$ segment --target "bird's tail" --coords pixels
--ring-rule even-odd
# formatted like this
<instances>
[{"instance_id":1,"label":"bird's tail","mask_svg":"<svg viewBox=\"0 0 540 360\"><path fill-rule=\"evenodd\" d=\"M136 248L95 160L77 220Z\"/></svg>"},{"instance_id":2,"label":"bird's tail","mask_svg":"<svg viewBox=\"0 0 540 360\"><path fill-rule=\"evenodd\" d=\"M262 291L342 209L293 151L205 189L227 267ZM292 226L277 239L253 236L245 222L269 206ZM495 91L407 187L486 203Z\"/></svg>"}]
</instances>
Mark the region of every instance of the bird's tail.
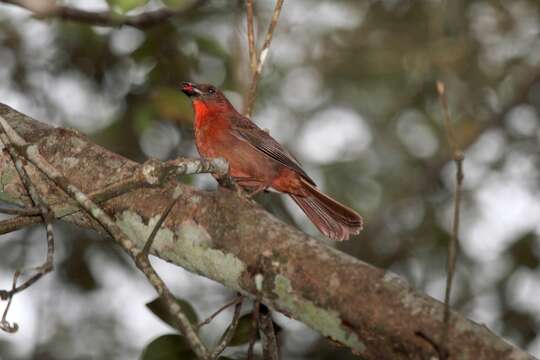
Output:
<instances>
[{"instance_id":1,"label":"bird's tail","mask_svg":"<svg viewBox=\"0 0 540 360\"><path fill-rule=\"evenodd\" d=\"M290 194L291 198L295 201L321 233L333 240L347 240L352 234L357 234L362 230L363 222L362 217L356 212L319 191L315 186L302 179L303 188L305 191L305 196L296 195Z\"/></svg>"}]
</instances>

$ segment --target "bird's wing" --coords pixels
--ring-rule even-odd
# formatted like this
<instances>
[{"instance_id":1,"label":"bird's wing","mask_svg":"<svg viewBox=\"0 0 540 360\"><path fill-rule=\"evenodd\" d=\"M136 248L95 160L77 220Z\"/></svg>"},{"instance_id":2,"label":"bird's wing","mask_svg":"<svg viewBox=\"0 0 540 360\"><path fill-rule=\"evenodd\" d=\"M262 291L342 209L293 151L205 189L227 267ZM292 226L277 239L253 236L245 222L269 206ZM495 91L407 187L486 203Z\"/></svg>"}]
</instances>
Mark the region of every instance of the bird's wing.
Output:
<instances>
[{"instance_id":1,"label":"bird's wing","mask_svg":"<svg viewBox=\"0 0 540 360\"><path fill-rule=\"evenodd\" d=\"M231 129L234 136L240 140L245 141L261 152L283 165L295 171L312 184L315 185L314 181L309 177L301 167L300 163L285 149L265 131L261 129L254 123L250 120L244 117L234 116L231 120Z\"/></svg>"}]
</instances>

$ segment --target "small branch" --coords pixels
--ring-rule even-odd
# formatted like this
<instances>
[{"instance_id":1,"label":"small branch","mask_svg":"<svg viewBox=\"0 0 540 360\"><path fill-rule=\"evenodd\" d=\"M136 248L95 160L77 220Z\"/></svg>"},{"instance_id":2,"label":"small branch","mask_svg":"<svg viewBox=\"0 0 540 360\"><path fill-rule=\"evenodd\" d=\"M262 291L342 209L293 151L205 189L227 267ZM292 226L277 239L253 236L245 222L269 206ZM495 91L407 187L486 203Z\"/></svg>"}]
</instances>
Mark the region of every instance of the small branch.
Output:
<instances>
[{"instance_id":1,"label":"small branch","mask_svg":"<svg viewBox=\"0 0 540 360\"><path fill-rule=\"evenodd\" d=\"M114 27L127 25L142 29L161 24L171 18L188 13L201 6L208 1L202 0L194 2L191 6L181 9L173 9L165 7L157 10L145 12L139 15L127 16L114 13L109 11L93 12L59 4L54 0L0 0L2 2L20 7L28 10L34 13L37 17L44 18L55 18L93 25L100 26L110 26Z\"/></svg>"},{"instance_id":2,"label":"small branch","mask_svg":"<svg viewBox=\"0 0 540 360\"><path fill-rule=\"evenodd\" d=\"M40 155L37 145L28 145L10 126L2 116L0 116L0 122L9 138L9 140L17 146L21 152L24 151L25 157L58 186L76 200L83 209L103 226L109 233L115 241L119 243L122 247L134 260L136 265L146 276L157 292L165 301L169 310L174 316L179 328L195 353L200 359L209 359L209 352L196 333L188 319L181 309L175 298L163 281L155 271L147 258L139 256L141 252L136 246L126 235L109 215L108 215L95 203L85 194L72 184Z\"/></svg>"},{"instance_id":3,"label":"small branch","mask_svg":"<svg viewBox=\"0 0 540 360\"><path fill-rule=\"evenodd\" d=\"M252 316L251 331L247 354L247 360L251 360L253 359L253 355L254 347L257 337L258 326L259 320L260 300L258 299L256 300L255 301Z\"/></svg>"},{"instance_id":4,"label":"small branch","mask_svg":"<svg viewBox=\"0 0 540 360\"><path fill-rule=\"evenodd\" d=\"M276 4L273 13L271 21L258 59L256 68L252 75L251 83L248 94L244 113L249 117L251 116L256 96L257 88L264 64L268 54L269 49L273 36L279 17L284 0L276 0ZM249 25L249 18L248 23Z\"/></svg>"},{"instance_id":5,"label":"small branch","mask_svg":"<svg viewBox=\"0 0 540 360\"><path fill-rule=\"evenodd\" d=\"M12 286L11 295L9 295L8 302L5 309L1 319L0 322L0 330L2 330L8 333L14 333L18 331L18 324L16 323L10 324L8 320L7 319L7 314L11 305L12 300L13 298L13 294L16 288L16 283L18 278L20 274L17 270L14 274L13 279Z\"/></svg>"},{"instance_id":6,"label":"small branch","mask_svg":"<svg viewBox=\"0 0 540 360\"><path fill-rule=\"evenodd\" d=\"M239 322L241 309L243 302L243 298L244 297L240 296L235 299L236 304L234 312L233 317L224 337L215 348L211 356L212 359L217 359L220 354L222 353L232 340Z\"/></svg>"},{"instance_id":7,"label":"small branch","mask_svg":"<svg viewBox=\"0 0 540 360\"><path fill-rule=\"evenodd\" d=\"M14 284L11 290L7 291L0 291L0 299L4 300L9 297L9 303L11 302L13 295L29 287L36 282L43 276L53 270L54 246L54 237L52 223L54 219L48 203L44 198L40 196L27 173L19 156L10 139L7 134L6 125L9 127L7 123L2 122L0 129L0 139L4 145L8 152L19 176L34 206L38 207L42 219L45 224L47 248L47 254L44 263L40 266L27 270L37 272L19 286L16 286L16 281L19 275L22 271L15 273L14 278Z\"/></svg>"},{"instance_id":8,"label":"small branch","mask_svg":"<svg viewBox=\"0 0 540 360\"><path fill-rule=\"evenodd\" d=\"M42 222L42 218L39 216L19 216L0 221L0 235L10 233Z\"/></svg>"},{"instance_id":9,"label":"small branch","mask_svg":"<svg viewBox=\"0 0 540 360\"><path fill-rule=\"evenodd\" d=\"M254 21L253 0L247 0L246 3L247 31L248 43L249 55L250 59L251 77L255 74L257 67L257 53L255 44L254 27Z\"/></svg>"},{"instance_id":10,"label":"small branch","mask_svg":"<svg viewBox=\"0 0 540 360\"><path fill-rule=\"evenodd\" d=\"M273 322L270 310L265 306L261 304L261 308L259 320L259 331L261 336L261 340L264 360L279 360L279 349Z\"/></svg>"},{"instance_id":11,"label":"small branch","mask_svg":"<svg viewBox=\"0 0 540 360\"><path fill-rule=\"evenodd\" d=\"M178 188L174 192L172 201L168 205L155 225L149 237L146 242L142 251L142 256L148 256L149 252L151 248L156 235L157 235L158 231L165 220L176 203L181 194L181 190L180 192Z\"/></svg>"},{"instance_id":12,"label":"small branch","mask_svg":"<svg viewBox=\"0 0 540 360\"><path fill-rule=\"evenodd\" d=\"M41 211L36 207L24 208L8 207L0 206L0 213L11 215L18 215L31 216L40 215Z\"/></svg>"},{"instance_id":13,"label":"small branch","mask_svg":"<svg viewBox=\"0 0 540 360\"><path fill-rule=\"evenodd\" d=\"M213 313L207 318L196 326L197 330L208 324L217 316L223 311L229 307L233 305L235 305L243 301L243 296L239 295L221 307Z\"/></svg>"},{"instance_id":14,"label":"small branch","mask_svg":"<svg viewBox=\"0 0 540 360\"><path fill-rule=\"evenodd\" d=\"M450 307L451 294L453 278L455 270L457 255L457 248L458 244L462 185L464 176L463 171L463 165L464 155L460 148L455 135L448 109L448 103L445 90L445 84L441 81L437 81L437 89L444 115L444 121L449 145L452 153L451 155L456 165L456 180L453 204L453 219L451 240L448 245L447 276L444 307L444 319L443 317L444 326L441 341L441 346L444 351L447 347L446 344L448 340L450 324L450 318L451 314Z\"/></svg>"}]
</instances>

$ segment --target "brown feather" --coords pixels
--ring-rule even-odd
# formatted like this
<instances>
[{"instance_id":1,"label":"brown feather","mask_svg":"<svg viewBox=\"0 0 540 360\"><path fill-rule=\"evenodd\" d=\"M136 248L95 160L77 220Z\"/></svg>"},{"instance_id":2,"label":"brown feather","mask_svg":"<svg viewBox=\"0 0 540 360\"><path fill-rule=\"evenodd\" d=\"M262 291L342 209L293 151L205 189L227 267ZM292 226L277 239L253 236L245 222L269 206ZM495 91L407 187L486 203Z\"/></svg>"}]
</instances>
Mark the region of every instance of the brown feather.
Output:
<instances>
[{"instance_id":1,"label":"brown feather","mask_svg":"<svg viewBox=\"0 0 540 360\"><path fill-rule=\"evenodd\" d=\"M323 234L331 239L340 241L346 240L352 235L357 234L362 230L363 222L362 217L353 210L343 205L319 191L317 188L307 182L303 181L304 189L306 192L306 196L301 196L290 194L291 198L295 201L313 223Z\"/></svg>"},{"instance_id":2,"label":"brown feather","mask_svg":"<svg viewBox=\"0 0 540 360\"><path fill-rule=\"evenodd\" d=\"M271 188L291 196L314 224L323 234L334 240L345 240L362 230L362 219L359 214L329 197L318 190L314 182L301 167L300 163L283 147L265 131L261 129L249 119L238 113L221 92L208 84L200 84L184 83L183 91L192 98L195 115L195 134L197 149L203 157L224 157L229 163L229 174L242 186L253 190Z\"/></svg>"}]
</instances>

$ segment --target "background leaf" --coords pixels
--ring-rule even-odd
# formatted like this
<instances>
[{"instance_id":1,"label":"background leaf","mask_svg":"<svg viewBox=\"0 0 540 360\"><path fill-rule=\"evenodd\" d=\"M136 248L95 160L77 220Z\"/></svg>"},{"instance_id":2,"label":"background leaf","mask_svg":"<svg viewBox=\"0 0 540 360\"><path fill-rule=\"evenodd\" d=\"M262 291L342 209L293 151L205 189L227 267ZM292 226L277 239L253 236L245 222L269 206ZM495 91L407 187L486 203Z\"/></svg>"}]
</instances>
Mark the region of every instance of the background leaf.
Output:
<instances>
[{"instance_id":1,"label":"background leaf","mask_svg":"<svg viewBox=\"0 0 540 360\"><path fill-rule=\"evenodd\" d=\"M122 13L125 13L131 10L136 8L147 4L149 0L107 0L107 1L112 10Z\"/></svg>"},{"instance_id":2,"label":"background leaf","mask_svg":"<svg viewBox=\"0 0 540 360\"><path fill-rule=\"evenodd\" d=\"M167 7L175 9L179 9L185 7L189 2L190 1L182 0L162 0L162 1Z\"/></svg>"},{"instance_id":3,"label":"background leaf","mask_svg":"<svg viewBox=\"0 0 540 360\"><path fill-rule=\"evenodd\" d=\"M252 314L248 313L240 317L239 322L234 335L230 341L229 346L237 346L247 344L250 340L252 324ZM231 326L229 325L219 340L221 341ZM257 331L256 337L257 341L259 339L259 335Z\"/></svg>"},{"instance_id":4,"label":"background leaf","mask_svg":"<svg viewBox=\"0 0 540 360\"><path fill-rule=\"evenodd\" d=\"M187 360L196 359L195 355L191 350L182 336L175 334L167 334L154 339L143 351L141 358L141 360Z\"/></svg>"},{"instance_id":5,"label":"background leaf","mask_svg":"<svg viewBox=\"0 0 540 360\"><path fill-rule=\"evenodd\" d=\"M167 309L164 301L161 297L157 297L157 298L150 302L146 304L149 310L151 311L163 321L172 327L176 329L176 323L174 319ZM181 299L177 298L176 300L189 320L194 325L198 323L198 317L196 312L192 305L188 301Z\"/></svg>"}]
</instances>

